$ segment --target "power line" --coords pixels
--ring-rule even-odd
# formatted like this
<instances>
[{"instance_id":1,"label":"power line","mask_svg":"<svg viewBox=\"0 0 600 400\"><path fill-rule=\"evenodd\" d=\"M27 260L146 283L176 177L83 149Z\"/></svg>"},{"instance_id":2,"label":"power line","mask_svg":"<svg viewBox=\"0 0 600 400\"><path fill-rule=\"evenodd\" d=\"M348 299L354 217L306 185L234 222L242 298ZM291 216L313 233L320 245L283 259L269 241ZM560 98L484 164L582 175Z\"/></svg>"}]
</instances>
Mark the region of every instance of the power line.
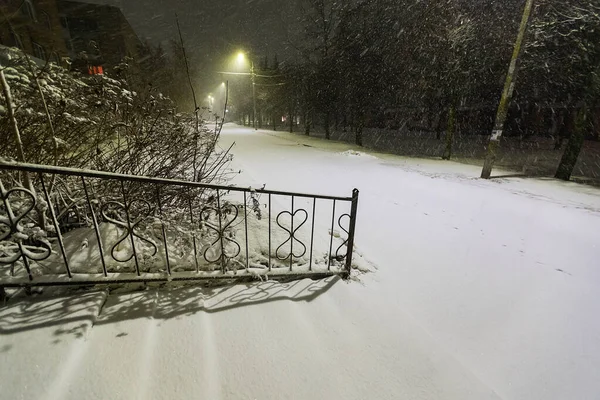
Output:
<instances>
[{"instance_id":1,"label":"power line","mask_svg":"<svg viewBox=\"0 0 600 400\"><path fill-rule=\"evenodd\" d=\"M220 74L233 75L237 75L250 76L254 75L255 77L272 78L279 77L283 77L286 76L281 74L275 75L267 75L257 74L253 74L249 72L230 72L218 71L216 72Z\"/></svg>"}]
</instances>

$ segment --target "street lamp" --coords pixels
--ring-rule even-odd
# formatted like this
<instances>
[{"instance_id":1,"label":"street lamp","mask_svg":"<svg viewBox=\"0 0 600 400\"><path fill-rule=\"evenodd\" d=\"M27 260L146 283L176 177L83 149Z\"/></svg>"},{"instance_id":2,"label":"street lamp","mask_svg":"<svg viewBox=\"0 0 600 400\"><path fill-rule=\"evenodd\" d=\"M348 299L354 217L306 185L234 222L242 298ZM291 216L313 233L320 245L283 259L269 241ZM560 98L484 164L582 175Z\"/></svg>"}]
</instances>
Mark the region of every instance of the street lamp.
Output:
<instances>
[{"instance_id":1,"label":"street lamp","mask_svg":"<svg viewBox=\"0 0 600 400\"><path fill-rule=\"evenodd\" d=\"M256 86L255 79L254 64L252 60L251 63L251 77L252 81L253 97L253 123L255 131L257 130L257 124L256 117L257 119L256 112Z\"/></svg>"},{"instance_id":2,"label":"street lamp","mask_svg":"<svg viewBox=\"0 0 600 400\"><path fill-rule=\"evenodd\" d=\"M237 61L239 65L243 65L245 62L245 58L246 58L244 53L243 52L239 52L237 56Z\"/></svg>"},{"instance_id":3,"label":"street lamp","mask_svg":"<svg viewBox=\"0 0 600 400\"><path fill-rule=\"evenodd\" d=\"M250 75L252 83L253 108L253 126L255 130L257 130L256 111L256 77L253 60L250 60L250 73L224 72L225 74L246 75ZM247 56L243 51L238 52L236 57L237 65L240 69L247 65Z\"/></svg>"}]
</instances>

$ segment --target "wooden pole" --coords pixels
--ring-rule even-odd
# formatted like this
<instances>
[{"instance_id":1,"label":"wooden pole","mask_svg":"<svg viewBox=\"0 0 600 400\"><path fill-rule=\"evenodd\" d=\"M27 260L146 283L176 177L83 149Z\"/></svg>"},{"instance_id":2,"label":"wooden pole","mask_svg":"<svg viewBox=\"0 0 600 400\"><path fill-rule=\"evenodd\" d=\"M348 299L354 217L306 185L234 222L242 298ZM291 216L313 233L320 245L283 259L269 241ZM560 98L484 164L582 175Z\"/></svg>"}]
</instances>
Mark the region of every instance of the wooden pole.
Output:
<instances>
[{"instance_id":1,"label":"wooden pole","mask_svg":"<svg viewBox=\"0 0 600 400\"><path fill-rule=\"evenodd\" d=\"M533 5L533 0L527 0L523 14L519 30L512 57L498 109L494 126L490 140L488 145L487 154L482 171L481 178L485 179L489 179L496 159L496 153L500 145L500 140L502 136L510 102L513 93L516 80L517 67L528 23Z\"/></svg>"}]
</instances>

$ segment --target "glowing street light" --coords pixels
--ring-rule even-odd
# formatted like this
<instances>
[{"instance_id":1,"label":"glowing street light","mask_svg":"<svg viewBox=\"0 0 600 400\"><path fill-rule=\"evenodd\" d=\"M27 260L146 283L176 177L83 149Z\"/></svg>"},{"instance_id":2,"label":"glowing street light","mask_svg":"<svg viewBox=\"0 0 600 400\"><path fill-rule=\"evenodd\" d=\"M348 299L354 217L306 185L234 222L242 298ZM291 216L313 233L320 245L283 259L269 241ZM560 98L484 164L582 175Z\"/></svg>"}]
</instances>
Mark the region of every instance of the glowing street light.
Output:
<instances>
[{"instance_id":1,"label":"glowing street light","mask_svg":"<svg viewBox=\"0 0 600 400\"><path fill-rule=\"evenodd\" d=\"M245 64L246 60L246 57L244 53L243 52L239 52L237 55L237 60L238 64L242 65Z\"/></svg>"},{"instance_id":2,"label":"glowing street light","mask_svg":"<svg viewBox=\"0 0 600 400\"><path fill-rule=\"evenodd\" d=\"M248 60L248 58L244 52L240 50L235 57L236 61L236 67L243 70L248 67L248 61L250 61L250 72L222 72L223 74L244 75L250 75L252 83L253 93L252 91L253 101L253 123L255 130L257 129L256 112L256 84L255 80L256 76L254 68L254 64L252 60Z\"/></svg>"},{"instance_id":3,"label":"glowing street light","mask_svg":"<svg viewBox=\"0 0 600 400\"><path fill-rule=\"evenodd\" d=\"M250 74L252 82L253 92L253 125L256 131L257 128L256 117L256 99L255 76L254 65L253 61L250 61ZM238 67L242 68L247 66L247 58L244 52L240 51L237 55L237 61Z\"/></svg>"}]
</instances>

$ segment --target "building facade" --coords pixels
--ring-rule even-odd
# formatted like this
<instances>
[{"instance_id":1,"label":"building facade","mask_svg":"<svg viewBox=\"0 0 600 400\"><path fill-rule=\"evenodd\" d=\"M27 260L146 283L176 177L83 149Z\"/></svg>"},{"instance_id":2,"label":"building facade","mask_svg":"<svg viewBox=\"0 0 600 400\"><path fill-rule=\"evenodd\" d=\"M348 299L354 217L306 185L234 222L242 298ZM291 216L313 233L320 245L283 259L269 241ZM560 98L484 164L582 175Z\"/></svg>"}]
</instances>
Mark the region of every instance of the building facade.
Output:
<instances>
[{"instance_id":1,"label":"building facade","mask_svg":"<svg viewBox=\"0 0 600 400\"><path fill-rule=\"evenodd\" d=\"M99 5L73 1L57 0L58 10L63 30L64 40L67 44L70 57L73 61L74 68L81 69L87 65L91 70L111 71L127 57L137 60L140 56L140 50L141 42L119 8L105 5Z\"/></svg>"},{"instance_id":2,"label":"building facade","mask_svg":"<svg viewBox=\"0 0 600 400\"><path fill-rule=\"evenodd\" d=\"M0 26L0 44L11 47L16 47L41 60L54 62L64 67L68 66L83 73L97 74L112 70L126 58L139 59L141 42L119 8L111 6L61 0L0 0L0 17L3 22Z\"/></svg>"},{"instance_id":3,"label":"building facade","mask_svg":"<svg viewBox=\"0 0 600 400\"><path fill-rule=\"evenodd\" d=\"M64 66L69 53L64 39L56 0L2 0L0 4L0 44L11 47L16 47L41 60L51 61Z\"/></svg>"}]
</instances>

